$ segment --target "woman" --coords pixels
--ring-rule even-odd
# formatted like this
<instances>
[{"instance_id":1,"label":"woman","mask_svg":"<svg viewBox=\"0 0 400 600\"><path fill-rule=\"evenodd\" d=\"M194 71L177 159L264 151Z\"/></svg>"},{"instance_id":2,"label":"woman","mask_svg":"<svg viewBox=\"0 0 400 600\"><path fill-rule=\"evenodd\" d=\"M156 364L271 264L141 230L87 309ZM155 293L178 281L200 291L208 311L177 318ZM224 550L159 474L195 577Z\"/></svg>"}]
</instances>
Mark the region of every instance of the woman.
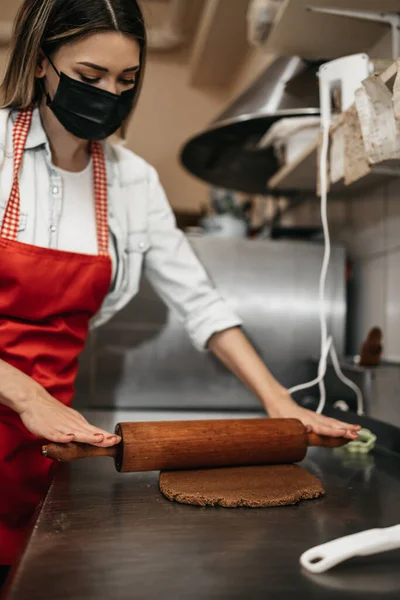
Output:
<instances>
[{"instance_id":1,"label":"woman","mask_svg":"<svg viewBox=\"0 0 400 600\"><path fill-rule=\"evenodd\" d=\"M90 321L97 325L105 322L127 303L137 291L143 258L148 276L165 301L178 311L196 346L207 347L255 393L272 417L296 417L319 434L357 438L357 428L304 410L293 401L286 390L274 379L240 330L240 321L215 292L181 232L176 229L172 213L154 169L132 153L102 140L123 128L137 101L143 79L146 50L146 35L141 12L136 0L25 0L17 18L11 54L2 89L3 108L0 112L0 290L0 460L2 492L0 500L0 565L12 565L23 544L28 522L48 486L52 463L39 454L42 439L59 442L79 441L105 447L119 443L119 437L91 425L71 407L78 357L83 348Z\"/></svg>"}]
</instances>

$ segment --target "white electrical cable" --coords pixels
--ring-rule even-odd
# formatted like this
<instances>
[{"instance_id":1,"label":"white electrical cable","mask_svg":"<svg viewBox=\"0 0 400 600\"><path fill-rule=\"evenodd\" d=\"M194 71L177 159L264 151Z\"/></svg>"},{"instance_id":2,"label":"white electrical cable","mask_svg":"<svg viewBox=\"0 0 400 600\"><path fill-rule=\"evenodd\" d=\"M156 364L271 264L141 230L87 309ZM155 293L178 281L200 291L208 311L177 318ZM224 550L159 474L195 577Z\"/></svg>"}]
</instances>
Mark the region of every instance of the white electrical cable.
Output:
<instances>
[{"instance_id":1,"label":"white electrical cable","mask_svg":"<svg viewBox=\"0 0 400 600\"><path fill-rule=\"evenodd\" d=\"M333 343L330 348L330 352L333 364L336 374L341 381L351 389L355 392L357 399L357 414L360 416L364 414L364 406L362 393L359 387L352 381L344 375L341 369L338 359L337 355L336 350Z\"/></svg>"},{"instance_id":2,"label":"white electrical cable","mask_svg":"<svg viewBox=\"0 0 400 600\"><path fill-rule=\"evenodd\" d=\"M330 344L325 347L323 357L321 353L321 357L324 360L320 360L318 369L318 373L317 377L313 380L309 382L292 387L289 391L291 395L292 394L302 390L308 389L317 385L324 379L326 371L326 360L332 338L330 338L329 343ZM323 368L325 364L325 368L322 372L322 366Z\"/></svg>"},{"instance_id":3,"label":"white electrical cable","mask_svg":"<svg viewBox=\"0 0 400 600\"><path fill-rule=\"evenodd\" d=\"M335 372L339 379L347 386L355 392L357 399L357 414L360 415L364 414L363 405L363 397L360 388L345 376L342 372L334 345L332 336L328 336L328 329L326 315L325 296L327 275L330 261L331 251L331 245L327 209L327 197L328 183L327 179L328 171L328 157L329 141L330 123L328 119L322 119L322 144L320 156L320 169L321 219L323 228L324 246L324 254L319 283L319 313L321 337L321 351L318 369L318 376L313 381L293 387L289 390L290 394L301 390L308 389L318 384L320 393L320 400L316 411L319 415L323 411L326 401L326 393L324 379L326 373L328 353L330 353Z\"/></svg>"},{"instance_id":4,"label":"white electrical cable","mask_svg":"<svg viewBox=\"0 0 400 600\"><path fill-rule=\"evenodd\" d=\"M323 228L324 244L324 254L320 277L319 286L320 323L321 333L321 354L319 367L321 372L326 373L328 350L328 330L326 317L325 294L326 282L331 252L331 248L329 226L327 215L327 172L329 139L329 127L327 123L327 119L323 119L323 130L322 145L320 159L321 214L321 219ZM324 378L319 382L320 398L317 413L321 413L325 405L326 399L326 392ZM333 345L333 340L331 340L329 346Z\"/></svg>"}]
</instances>

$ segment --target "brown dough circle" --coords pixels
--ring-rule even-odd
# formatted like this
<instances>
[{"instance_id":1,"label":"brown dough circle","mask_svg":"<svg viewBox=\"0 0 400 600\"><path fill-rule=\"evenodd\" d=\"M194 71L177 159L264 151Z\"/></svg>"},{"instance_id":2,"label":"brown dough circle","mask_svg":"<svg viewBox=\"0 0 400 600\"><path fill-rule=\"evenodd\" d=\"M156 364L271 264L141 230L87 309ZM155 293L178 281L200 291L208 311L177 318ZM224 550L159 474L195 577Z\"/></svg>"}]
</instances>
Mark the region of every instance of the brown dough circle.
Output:
<instances>
[{"instance_id":1,"label":"brown dough circle","mask_svg":"<svg viewBox=\"0 0 400 600\"><path fill-rule=\"evenodd\" d=\"M298 465L269 465L263 466L239 467L182 471L166 471L160 473L159 486L162 493L169 499L180 503L203 506L220 506L228 508L243 507L265 507L291 505L306 499L313 499L324 495L325 491L319 479Z\"/></svg>"}]
</instances>

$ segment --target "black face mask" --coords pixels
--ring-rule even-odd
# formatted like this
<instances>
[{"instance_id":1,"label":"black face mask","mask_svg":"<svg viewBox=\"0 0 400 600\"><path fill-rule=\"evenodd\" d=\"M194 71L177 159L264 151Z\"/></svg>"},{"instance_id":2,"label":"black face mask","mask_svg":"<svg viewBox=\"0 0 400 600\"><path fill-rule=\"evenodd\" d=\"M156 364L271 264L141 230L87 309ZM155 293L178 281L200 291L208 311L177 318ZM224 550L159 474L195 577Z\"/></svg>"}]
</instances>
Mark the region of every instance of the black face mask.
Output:
<instances>
[{"instance_id":1,"label":"black face mask","mask_svg":"<svg viewBox=\"0 0 400 600\"><path fill-rule=\"evenodd\" d=\"M58 71L50 59L49 61L60 78L59 86L52 101L49 95L46 91L47 104L65 129L78 138L89 140L104 140L118 130L132 109L135 92L135 87L119 95L97 88L89 84L73 79Z\"/></svg>"}]
</instances>

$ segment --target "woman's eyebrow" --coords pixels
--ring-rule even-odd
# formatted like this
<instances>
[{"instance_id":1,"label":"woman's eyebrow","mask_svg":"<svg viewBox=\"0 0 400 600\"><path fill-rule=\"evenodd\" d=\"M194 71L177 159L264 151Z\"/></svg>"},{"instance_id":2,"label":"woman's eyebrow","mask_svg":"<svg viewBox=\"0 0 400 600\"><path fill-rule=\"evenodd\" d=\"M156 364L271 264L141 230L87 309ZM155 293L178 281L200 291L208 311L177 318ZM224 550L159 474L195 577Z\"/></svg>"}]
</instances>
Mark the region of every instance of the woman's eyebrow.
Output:
<instances>
[{"instance_id":1,"label":"woman's eyebrow","mask_svg":"<svg viewBox=\"0 0 400 600\"><path fill-rule=\"evenodd\" d=\"M103 72L107 72L110 71L106 68L89 62L79 62L78 64L92 68L95 70ZM137 65L123 70L124 73L129 72L134 72L139 70L140 67L141 66Z\"/></svg>"},{"instance_id":2,"label":"woman's eyebrow","mask_svg":"<svg viewBox=\"0 0 400 600\"><path fill-rule=\"evenodd\" d=\"M122 72L129 72L133 71L135 72L139 70L140 69L140 65L136 65L136 66L131 67L123 70Z\"/></svg>"},{"instance_id":3,"label":"woman's eyebrow","mask_svg":"<svg viewBox=\"0 0 400 600\"><path fill-rule=\"evenodd\" d=\"M100 71L104 72L108 72L108 69L104 67L88 62L81 62L77 64L86 66L94 69Z\"/></svg>"}]
</instances>

